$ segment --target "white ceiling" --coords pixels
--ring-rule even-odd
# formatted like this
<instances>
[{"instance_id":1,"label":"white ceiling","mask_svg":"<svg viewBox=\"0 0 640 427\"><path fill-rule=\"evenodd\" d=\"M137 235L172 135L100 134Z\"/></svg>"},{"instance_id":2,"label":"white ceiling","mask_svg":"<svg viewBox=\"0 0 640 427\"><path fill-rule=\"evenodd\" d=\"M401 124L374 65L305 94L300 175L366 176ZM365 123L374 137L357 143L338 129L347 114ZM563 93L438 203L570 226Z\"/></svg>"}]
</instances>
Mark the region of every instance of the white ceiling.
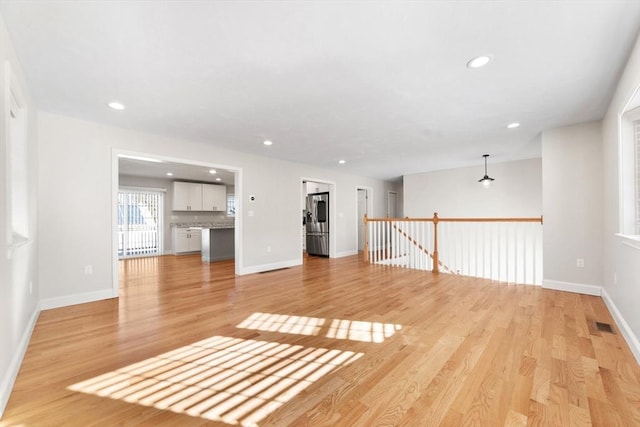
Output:
<instances>
[{"instance_id":1,"label":"white ceiling","mask_svg":"<svg viewBox=\"0 0 640 427\"><path fill-rule=\"evenodd\" d=\"M536 1L297 1L90 1L1 1L0 7L39 109L118 126L199 141L222 147L381 178L459 166L482 165L482 153L491 153L490 162L539 157L541 130L602 118L640 27L640 0ZM485 53L495 59L484 68L472 70L464 67L469 58ZM120 112L105 107L114 98L128 107ZM504 127L515 120L523 125L511 131ZM262 146L264 138L274 141L271 147Z\"/></svg>"}]
</instances>

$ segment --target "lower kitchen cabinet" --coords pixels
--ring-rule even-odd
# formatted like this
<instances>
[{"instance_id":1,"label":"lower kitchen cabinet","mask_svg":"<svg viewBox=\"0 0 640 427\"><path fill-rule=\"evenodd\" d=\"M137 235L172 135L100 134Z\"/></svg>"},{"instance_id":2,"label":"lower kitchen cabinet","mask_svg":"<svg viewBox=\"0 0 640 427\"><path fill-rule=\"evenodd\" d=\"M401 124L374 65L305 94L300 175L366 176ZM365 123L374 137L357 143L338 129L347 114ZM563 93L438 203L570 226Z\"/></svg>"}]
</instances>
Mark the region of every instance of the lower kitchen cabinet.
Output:
<instances>
[{"instance_id":1,"label":"lower kitchen cabinet","mask_svg":"<svg viewBox=\"0 0 640 427\"><path fill-rule=\"evenodd\" d=\"M175 255L176 254L194 252L200 252L202 248L202 229L175 227L173 231L173 246Z\"/></svg>"}]
</instances>

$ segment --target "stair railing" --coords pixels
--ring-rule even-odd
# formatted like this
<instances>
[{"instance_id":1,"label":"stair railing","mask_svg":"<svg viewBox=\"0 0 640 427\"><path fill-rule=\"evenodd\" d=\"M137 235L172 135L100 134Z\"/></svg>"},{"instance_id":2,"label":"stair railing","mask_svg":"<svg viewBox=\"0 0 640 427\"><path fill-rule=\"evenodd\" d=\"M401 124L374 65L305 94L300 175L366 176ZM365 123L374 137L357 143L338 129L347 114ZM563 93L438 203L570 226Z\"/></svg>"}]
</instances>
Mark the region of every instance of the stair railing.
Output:
<instances>
[{"instance_id":1,"label":"stair railing","mask_svg":"<svg viewBox=\"0 0 640 427\"><path fill-rule=\"evenodd\" d=\"M364 217L365 231L364 259L372 263L391 265L430 271L481 277L508 282L540 284L542 279L542 231L543 217L517 218L441 218L435 212L433 218L372 218Z\"/></svg>"}]
</instances>

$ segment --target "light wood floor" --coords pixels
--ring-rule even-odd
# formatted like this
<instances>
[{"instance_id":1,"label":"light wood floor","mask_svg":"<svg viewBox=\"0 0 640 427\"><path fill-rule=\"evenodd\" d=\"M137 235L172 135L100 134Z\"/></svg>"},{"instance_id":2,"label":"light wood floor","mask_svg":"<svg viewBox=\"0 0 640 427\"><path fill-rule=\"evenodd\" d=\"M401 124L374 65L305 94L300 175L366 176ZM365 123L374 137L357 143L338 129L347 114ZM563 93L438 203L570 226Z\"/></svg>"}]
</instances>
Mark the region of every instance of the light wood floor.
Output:
<instances>
[{"instance_id":1,"label":"light wood floor","mask_svg":"<svg viewBox=\"0 0 640 427\"><path fill-rule=\"evenodd\" d=\"M553 426L640 426L640 369L620 335L597 331L595 321L613 323L601 298L473 279L365 264L357 257L330 259L310 257L301 267L235 278L232 262L202 264L197 256L169 256L121 261L121 298L42 312L1 425L32 426L190 425L331 426L530 425Z\"/></svg>"}]
</instances>

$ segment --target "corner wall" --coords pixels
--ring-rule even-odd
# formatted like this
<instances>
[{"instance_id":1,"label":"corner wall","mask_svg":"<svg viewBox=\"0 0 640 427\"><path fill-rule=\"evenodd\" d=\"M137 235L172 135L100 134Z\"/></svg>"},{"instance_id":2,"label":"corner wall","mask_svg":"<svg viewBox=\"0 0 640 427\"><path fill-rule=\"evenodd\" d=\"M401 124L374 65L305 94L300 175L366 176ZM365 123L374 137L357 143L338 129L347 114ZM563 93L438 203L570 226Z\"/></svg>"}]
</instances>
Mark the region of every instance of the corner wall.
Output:
<instances>
[{"instance_id":1,"label":"corner wall","mask_svg":"<svg viewBox=\"0 0 640 427\"><path fill-rule=\"evenodd\" d=\"M0 240L2 247L0 258L0 418L6 406L39 313L38 296L38 236L36 211L37 203L37 141L36 108L31 98L19 63L14 52L1 15L0 16L0 196ZM19 106L26 115L27 185L27 209L28 239L23 241L14 241L12 234L13 227L11 219L9 162L10 108L10 91L16 88L24 105Z\"/></svg>"},{"instance_id":2,"label":"corner wall","mask_svg":"<svg viewBox=\"0 0 640 427\"><path fill-rule=\"evenodd\" d=\"M603 277L602 249L603 245L602 220L603 216L602 199L601 126L600 122L590 122L546 131L542 133L542 151L544 232L543 253L544 273L543 286L558 289L599 295ZM584 267L577 267L577 259L584 260Z\"/></svg>"},{"instance_id":3,"label":"corner wall","mask_svg":"<svg viewBox=\"0 0 640 427\"><path fill-rule=\"evenodd\" d=\"M640 249L631 246L621 237L617 235L622 229L620 221L620 192L621 160L619 134L619 116L624 110L633 93L640 88L640 36L631 54L603 121L602 144L602 158L604 195L602 201L604 212L603 224L604 228L604 254L603 297L636 357L636 361L640 362Z\"/></svg>"}]
</instances>

